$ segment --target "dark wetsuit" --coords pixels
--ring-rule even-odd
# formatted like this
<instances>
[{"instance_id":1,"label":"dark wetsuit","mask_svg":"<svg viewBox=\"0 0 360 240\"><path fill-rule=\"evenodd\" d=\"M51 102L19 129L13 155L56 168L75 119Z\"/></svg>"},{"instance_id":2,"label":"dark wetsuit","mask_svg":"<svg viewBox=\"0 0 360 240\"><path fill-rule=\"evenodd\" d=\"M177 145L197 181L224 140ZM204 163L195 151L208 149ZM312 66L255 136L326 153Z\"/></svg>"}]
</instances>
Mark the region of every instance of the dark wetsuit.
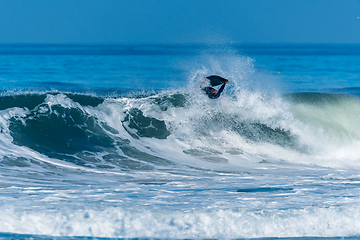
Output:
<instances>
[{"instance_id":1,"label":"dark wetsuit","mask_svg":"<svg viewBox=\"0 0 360 240\"><path fill-rule=\"evenodd\" d=\"M223 84L218 91L215 89L211 87L206 87L202 89L207 94L209 98L214 99L218 98L224 89L227 82Z\"/></svg>"}]
</instances>

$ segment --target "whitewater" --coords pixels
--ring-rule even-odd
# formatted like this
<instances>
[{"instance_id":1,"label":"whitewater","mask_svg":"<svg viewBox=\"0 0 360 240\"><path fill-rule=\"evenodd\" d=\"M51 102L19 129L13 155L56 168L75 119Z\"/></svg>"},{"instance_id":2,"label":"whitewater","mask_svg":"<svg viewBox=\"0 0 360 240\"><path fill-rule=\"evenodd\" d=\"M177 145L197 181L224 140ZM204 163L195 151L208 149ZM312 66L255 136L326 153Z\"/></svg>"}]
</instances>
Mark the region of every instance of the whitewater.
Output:
<instances>
[{"instance_id":1,"label":"whitewater","mask_svg":"<svg viewBox=\"0 0 360 240\"><path fill-rule=\"evenodd\" d=\"M96 238L191 239L213 238L228 239L251 238L356 238L360 235L360 156L360 100L358 64L360 60L360 47L356 45L327 45L171 46L27 45L0 45L0 79L3 86L0 97L0 239ZM210 99L200 90L206 76L215 74L226 78L230 81L219 99Z\"/></svg>"}]
</instances>

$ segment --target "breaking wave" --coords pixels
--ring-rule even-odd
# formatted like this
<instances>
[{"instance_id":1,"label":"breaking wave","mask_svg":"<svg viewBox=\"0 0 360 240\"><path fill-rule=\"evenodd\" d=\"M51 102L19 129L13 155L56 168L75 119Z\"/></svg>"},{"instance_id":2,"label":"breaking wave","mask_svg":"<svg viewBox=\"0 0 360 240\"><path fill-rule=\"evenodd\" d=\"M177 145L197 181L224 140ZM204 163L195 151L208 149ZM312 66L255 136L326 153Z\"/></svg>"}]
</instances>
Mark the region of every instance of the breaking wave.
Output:
<instances>
[{"instance_id":1,"label":"breaking wave","mask_svg":"<svg viewBox=\"0 0 360 240\"><path fill-rule=\"evenodd\" d=\"M63 93L34 93L5 96L0 98L1 141L0 152L2 159L36 159L40 156L73 166L84 167L92 169L141 170L176 164L193 164L201 166L206 163L226 166L244 164L239 160L250 159L280 162L285 161L294 163L336 167L358 166L358 148L360 137L359 121L360 107L360 99L345 95L318 93L303 93L273 96L243 90L224 96L217 100L208 99L201 91L194 90L190 93L182 90L162 92L155 94L108 98L91 95Z\"/></svg>"}]
</instances>

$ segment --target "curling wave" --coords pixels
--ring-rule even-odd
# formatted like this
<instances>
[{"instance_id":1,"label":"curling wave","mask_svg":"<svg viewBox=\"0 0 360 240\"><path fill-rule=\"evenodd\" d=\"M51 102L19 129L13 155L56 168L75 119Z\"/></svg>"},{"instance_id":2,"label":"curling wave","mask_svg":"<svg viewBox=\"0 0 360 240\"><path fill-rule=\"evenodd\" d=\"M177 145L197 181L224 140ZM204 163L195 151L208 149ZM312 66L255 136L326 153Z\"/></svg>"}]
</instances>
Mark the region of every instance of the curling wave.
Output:
<instances>
[{"instance_id":1,"label":"curling wave","mask_svg":"<svg viewBox=\"0 0 360 240\"><path fill-rule=\"evenodd\" d=\"M237 94L223 97L218 101L208 99L199 92L188 94L177 91L167 91L150 95L138 95L131 97L108 98L78 94L59 93L31 94L4 96L0 98L1 137L2 145L2 158L29 158L18 147L23 147L40 155L85 167L107 169L150 169L183 161L187 164L202 160L209 163L231 163L238 165L238 161L248 155L264 160L282 161L329 166L335 166L340 158L343 165L357 166L360 132L359 127L360 99L345 95L313 93L290 94L283 96L265 96L258 93L242 91Z\"/></svg>"}]
</instances>

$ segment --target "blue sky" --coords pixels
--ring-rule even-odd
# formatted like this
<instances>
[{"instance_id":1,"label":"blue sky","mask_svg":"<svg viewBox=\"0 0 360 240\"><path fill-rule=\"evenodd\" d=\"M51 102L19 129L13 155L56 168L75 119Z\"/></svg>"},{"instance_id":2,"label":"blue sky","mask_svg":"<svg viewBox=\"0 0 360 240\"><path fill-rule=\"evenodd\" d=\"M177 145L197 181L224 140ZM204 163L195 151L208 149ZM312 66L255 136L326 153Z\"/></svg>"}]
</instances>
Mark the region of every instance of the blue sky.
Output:
<instances>
[{"instance_id":1,"label":"blue sky","mask_svg":"<svg viewBox=\"0 0 360 240\"><path fill-rule=\"evenodd\" d=\"M148 43L152 44L161 43L360 43L360 0L354 0L0 0L0 43Z\"/></svg>"}]
</instances>

